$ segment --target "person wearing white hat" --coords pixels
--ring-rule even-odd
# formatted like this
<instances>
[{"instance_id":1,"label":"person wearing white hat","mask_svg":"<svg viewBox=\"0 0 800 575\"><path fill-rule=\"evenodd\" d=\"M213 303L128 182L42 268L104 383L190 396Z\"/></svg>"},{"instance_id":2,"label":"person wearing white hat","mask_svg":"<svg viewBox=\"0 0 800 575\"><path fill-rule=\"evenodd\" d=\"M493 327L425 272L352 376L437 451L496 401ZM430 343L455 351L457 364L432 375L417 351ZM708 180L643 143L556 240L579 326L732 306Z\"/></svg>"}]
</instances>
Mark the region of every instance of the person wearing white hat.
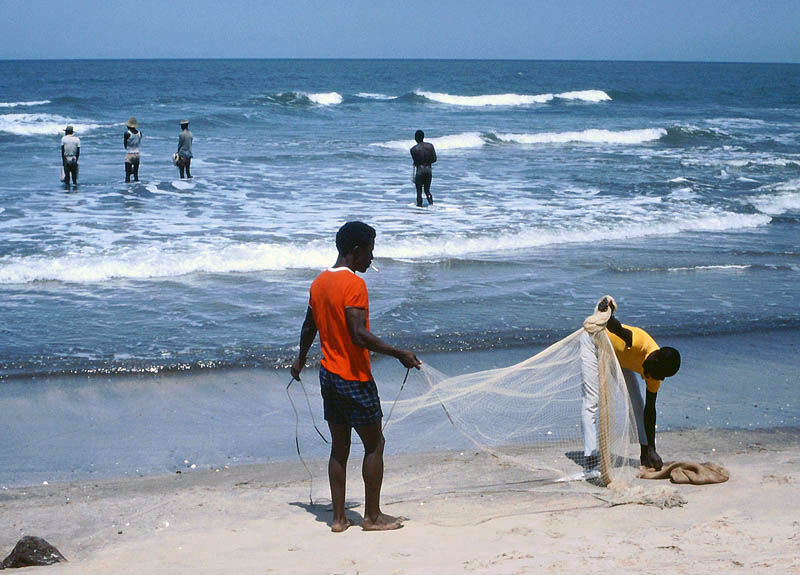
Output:
<instances>
[{"instance_id":1,"label":"person wearing white hat","mask_svg":"<svg viewBox=\"0 0 800 575\"><path fill-rule=\"evenodd\" d=\"M181 132L179 133L177 155L178 155L177 165L179 169L180 177L183 180L185 172L185 177L191 179L190 167L192 156L192 146L193 136L189 128L189 120L183 120L180 122Z\"/></svg>"},{"instance_id":2,"label":"person wearing white hat","mask_svg":"<svg viewBox=\"0 0 800 575\"><path fill-rule=\"evenodd\" d=\"M135 181L139 181L138 173L140 161L140 145L142 138L142 134L138 129L138 124L136 118L132 116L126 123L127 130L124 136L124 145L126 150L125 163L125 179L126 183L130 182L131 175L133 175Z\"/></svg>"},{"instance_id":3,"label":"person wearing white hat","mask_svg":"<svg viewBox=\"0 0 800 575\"><path fill-rule=\"evenodd\" d=\"M61 153L64 178L63 180L65 184L69 185L71 175L73 184L77 185L78 181L78 161L80 154L80 139L73 134L73 126L70 125L65 128L65 134L61 140Z\"/></svg>"}]
</instances>

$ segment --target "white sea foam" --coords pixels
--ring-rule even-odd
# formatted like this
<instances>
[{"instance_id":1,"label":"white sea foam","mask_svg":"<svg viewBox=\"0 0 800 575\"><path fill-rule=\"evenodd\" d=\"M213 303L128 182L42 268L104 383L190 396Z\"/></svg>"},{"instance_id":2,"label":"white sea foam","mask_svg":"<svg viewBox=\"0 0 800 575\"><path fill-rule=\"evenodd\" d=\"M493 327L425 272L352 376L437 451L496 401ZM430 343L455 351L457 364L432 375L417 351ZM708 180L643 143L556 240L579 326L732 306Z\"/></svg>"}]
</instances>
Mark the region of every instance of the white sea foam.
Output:
<instances>
[{"instance_id":1,"label":"white sea foam","mask_svg":"<svg viewBox=\"0 0 800 575\"><path fill-rule=\"evenodd\" d=\"M667 131L661 128L618 131L591 129L579 132L553 132L510 134L501 133L489 134L497 140L508 143L524 144L567 143L574 142L620 144L637 144L657 140L666 135ZM477 148L485 145L486 139L479 132L467 132L458 134L428 139L439 150ZM370 145L390 149L407 150L416 144L410 139L374 143Z\"/></svg>"},{"instance_id":2,"label":"white sea foam","mask_svg":"<svg viewBox=\"0 0 800 575\"><path fill-rule=\"evenodd\" d=\"M496 106L515 106L546 103L550 101L554 98L553 94L528 95L511 93L473 96L463 96L417 90L414 93L429 100L441 103L460 106L473 107Z\"/></svg>"},{"instance_id":3,"label":"white sea foam","mask_svg":"<svg viewBox=\"0 0 800 575\"><path fill-rule=\"evenodd\" d=\"M444 93L416 90L415 94L432 101L452 105L472 107L497 106L516 106L547 103L556 98L567 100L579 100L589 102L597 102L610 101L611 97L602 90L588 90L564 92L557 94L547 93L532 95L511 93L470 96L455 95Z\"/></svg>"},{"instance_id":4,"label":"white sea foam","mask_svg":"<svg viewBox=\"0 0 800 575\"><path fill-rule=\"evenodd\" d=\"M468 132L452 135L433 138L425 140L432 143L437 150L451 150L458 149L477 148L482 146L486 143L479 133L475 132ZM372 143L373 146L391 149L408 150L417 143L413 140L395 140L386 142Z\"/></svg>"},{"instance_id":5,"label":"white sea foam","mask_svg":"<svg viewBox=\"0 0 800 575\"><path fill-rule=\"evenodd\" d=\"M395 96L391 96L379 93L360 92L356 94L357 97L366 99L385 100L393 100L398 98Z\"/></svg>"},{"instance_id":6,"label":"white sea foam","mask_svg":"<svg viewBox=\"0 0 800 575\"><path fill-rule=\"evenodd\" d=\"M70 124L74 126L75 133L79 135L100 127L100 124L88 123L80 123L61 116L49 114L37 114L15 113L0 115L0 131L21 136L51 135L62 134L66 125Z\"/></svg>"},{"instance_id":7,"label":"white sea foam","mask_svg":"<svg viewBox=\"0 0 800 575\"><path fill-rule=\"evenodd\" d=\"M40 101L31 101L9 102L0 102L0 108L4 108L25 107L30 106L45 105L51 102L48 100L42 100Z\"/></svg>"},{"instance_id":8,"label":"white sea foam","mask_svg":"<svg viewBox=\"0 0 800 575\"><path fill-rule=\"evenodd\" d=\"M735 168L747 168L760 166L777 167L788 167L793 168L800 165L800 156L792 154L777 156L770 153L757 153L743 152L739 149L711 150L701 150L696 153L689 151L682 152L679 156L670 151L663 151L662 155L666 157L677 157L683 166L718 167L727 166Z\"/></svg>"},{"instance_id":9,"label":"white sea foam","mask_svg":"<svg viewBox=\"0 0 800 575\"><path fill-rule=\"evenodd\" d=\"M730 264L728 265L704 265L680 267L675 267L667 268L667 271L673 272L680 271L696 271L719 270L740 270L749 269L753 266L749 265Z\"/></svg>"},{"instance_id":10,"label":"white sea foam","mask_svg":"<svg viewBox=\"0 0 800 575\"><path fill-rule=\"evenodd\" d=\"M82 283L100 282L115 278L141 279L179 276L196 273L235 273L290 269L322 269L335 259L335 250L328 241L314 241L305 243L235 243L215 244L201 243L168 249L153 245L139 248L99 252L87 250L58 257L14 257L0 260L0 284L22 284L37 281L56 281ZM434 242L428 237L405 237L383 240L376 250L377 257L416 262L468 257L473 255L521 250L555 244L592 242L658 236L689 232L737 230L765 225L772 219L764 214L719 213L695 218L676 217L662 222L655 221L623 226L602 226L558 228L531 228L521 232L485 235L450 233L437 237Z\"/></svg>"},{"instance_id":11,"label":"white sea foam","mask_svg":"<svg viewBox=\"0 0 800 575\"><path fill-rule=\"evenodd\" d=\"M249 243L223 246L199 245L187 249L174 251L164 250L154 246L114 253L85 253L53 258L13 258L5 264L0 263L0 284L18 284L39 281L57 281L77 283L94 283L117 278L140 279L180 276L195 273L230 273L299 268L323 268L335 259L335 250L328 246L317 248L312 244L296 245L256 244Z\"/></svg>"},{"instance_id":12,"label":"white sea foam","mask_svg":"<svg viewBox=\"0 0 800 575\"><path fill-rule=\"evenodd\" d=\"M579 243L670 235L687 232L717 232L758 227L768 224L771 220L769 216L762 214L747 214L723 213L709 216L658 222L653 222L609 228L605 227L588 229L551 230L533 229L518 233L512 233L489 237L476 236L466 237L455 236L435 242L424 239L395 242L391 241L381 245L377 255L381 257L415 260L425 259L430 260L464 257L475 254L521 250L548 245L568 243Z\"/></svg>"},{"instance_id":13,"label":"white sea foam","mask_svg":"<svg viewBox=\"0 0 800 575\"><path fill-rule=\"evenodd\" d=\"M551 132L514 134L510 133L499 133L494 135L499 141L523 144L562 143L576 142L620 144L637 144L649 141L657 140L667 135L667 131L662 128L650 128L646 129L639 129L619 131L614 131L602 129L590 129L578 132Z\"/></svg>"},{"instance_id":14,"label":"white sea foam","mask_svg":"<svg viewBox=\"0 0 800 575\"><path fill-rule=\"evenodd\" d=\"M767 123L760 119L737 117L723 117L721 118L713 118L706 120L707 123L712 124L719 125L725 128L737 128L741 129L756 128L761 128Z\"/></svg>"},{"instance_id":15,"label":"white sea foam","mask_svg":"<svg viewBox=\"0 0 800 575\"><path fill-rule=\"evenodd\" d=\"M312 93L306 94L310 101L316 104L325 106L341 104L343 100L342 96L336 92L326 92L322 93Z\"/></svg>"},{"instance_id":16,"label":"white sea foam","mask_svg":"<svg viewBox=\"0 0 800 575\"><path fill-rule=\"evenodd\" d=\"M790 166L800 166L800 160L776 157L767 157L763 158L739 159L727 160L724 164L734 167L765 166L785 167Z\"/></svg>"},{"instance_id":17,"label":"white sea foam","mask_svg":"<svg viewBox=\"0 0 800 575\"><path fill-rule=\"evenodd\" d=\"M590 102L598 102L611 101L612 99L606 92L599 90L584 90L582 91L573 91L561 93L555 95L556 98L571 100L580 100Z\"/></svg>"},{"instance_id":18,"label":"white sea foam","mask_svg":"<svg viewBox=\"0 0 800 575\"><path fill-rule=\"evenodd\" d=\"M797 179L761 187L759 189L767 192L749 198L749 202L757 209L763 213L771 215L780 215L786 213L793 213L800 212L800 179Z\"/></svg>"},{"instance_id":19,"label":"white sea foam","mask_svg":"<svg viewBox=\"0 0 800 575\"><path fill-rule=\"evenodd\" d=\"M170 183L173 187L179 190L186 190L193 189L196 185L192 182L188 182L181 180L175 180Z\"/></svg>"}]
</instances>

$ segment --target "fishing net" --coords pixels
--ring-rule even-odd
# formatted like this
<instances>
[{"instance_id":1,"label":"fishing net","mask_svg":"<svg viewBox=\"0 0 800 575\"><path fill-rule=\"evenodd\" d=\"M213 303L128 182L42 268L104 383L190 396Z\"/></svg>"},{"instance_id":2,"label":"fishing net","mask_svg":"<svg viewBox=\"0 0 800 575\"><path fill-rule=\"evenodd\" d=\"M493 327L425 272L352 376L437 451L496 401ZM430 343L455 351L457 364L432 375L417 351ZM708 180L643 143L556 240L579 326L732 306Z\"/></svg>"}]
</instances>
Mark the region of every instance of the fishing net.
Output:
<instances>
[{"instance_id":1,"label":"fishing net","mask_svg":"<svg viewBox=\"0 0 800 575\"><path fill-rule=\"evenodd\" d=\"M411 497L420 490L445 491L463 487L525 485L526 489L559 487L569 489L585 487L623 486L633 479L638 468L638 440L625 381L602 323L593 326L587 317L587 325L530 358L512 366L449 377L424 362L422 370L412 370L400 394L397 387L381 382L388 457L397 457L404 462L391 466L392 480L385 480L384 499ZM321 402L315 385L310 403L299 388L289 392L300 414L298 425L298 451L310 462L309 471L313 478L312 498L329 498L325 468L327 428L321 414ZM587 396L582 355L589 337L596 360L597 390L589 403L595 406L593 422L596 439L589 458L585 441ZM358 478L358 440L354 432L350 478Z\"/></svg>"}]
</instances>

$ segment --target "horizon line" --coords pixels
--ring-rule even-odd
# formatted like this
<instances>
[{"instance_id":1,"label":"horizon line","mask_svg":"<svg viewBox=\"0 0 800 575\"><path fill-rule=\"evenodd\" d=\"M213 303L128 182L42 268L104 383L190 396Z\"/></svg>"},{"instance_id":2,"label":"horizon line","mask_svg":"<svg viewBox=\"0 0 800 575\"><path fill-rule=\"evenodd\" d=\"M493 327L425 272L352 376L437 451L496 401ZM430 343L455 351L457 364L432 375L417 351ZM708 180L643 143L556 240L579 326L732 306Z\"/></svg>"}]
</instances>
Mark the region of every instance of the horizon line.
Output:
<instances>
[{"instance_id":1,"label":"horizon line","mask_svg":"<svg viewBox=\"0 0 800 575\"><path fill-rule=\"evenodd\" d=\"M700 60L620 59L563 58L472 58L384 57L187 57L183 58L167 57L142 57L128 58L106 57L66 58L49 57L45 58L6 58L0 57L0 62L70 62L93 61L127 61L131 62L142 61L293 61L430 61L515 62L557 62L634 63L658 63L711 64L757 64L780 65L799 65L800 61L738 60Z\"/></svg>"}]
</instances>

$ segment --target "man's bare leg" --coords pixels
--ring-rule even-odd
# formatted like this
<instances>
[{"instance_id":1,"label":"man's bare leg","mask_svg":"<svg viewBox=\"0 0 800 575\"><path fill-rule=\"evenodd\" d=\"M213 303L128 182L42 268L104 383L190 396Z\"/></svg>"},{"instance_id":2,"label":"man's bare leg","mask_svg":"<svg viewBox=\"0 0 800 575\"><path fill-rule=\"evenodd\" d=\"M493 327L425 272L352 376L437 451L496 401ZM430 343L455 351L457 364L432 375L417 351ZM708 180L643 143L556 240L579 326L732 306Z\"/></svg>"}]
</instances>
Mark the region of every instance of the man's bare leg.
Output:
<instances>
[{"instance_id":1,"label":"man's bare leg","mask_svg":"<svg viewBox=\"0 0 800 575\"><path fill-rule=\"evenodd\" d=\"M328 423L331 434L331 451L328 469L330 487L334 513L331 531L336 532L341 532L347 529L351 524L347 518L345 512L346 470L350 447L351 429L349 425L329 423Z\"/></svg>"},{"instance_id":2,"label":"man's bare leg","mask_svg":"<svg viewBox=\"0 0 800 575\"><path fill-rule=\"evenodd\" d=\"M385 442L382 432L380 423L372 425L357 427L356 430L365 448L365 454L362 469L362 474L365 485L365 511L362 526L363 530L392 530L401 527L402 523L400 519L384 514L380 511L380 494L384 469L383 456Z\"/></svg>"}]
</instances>

